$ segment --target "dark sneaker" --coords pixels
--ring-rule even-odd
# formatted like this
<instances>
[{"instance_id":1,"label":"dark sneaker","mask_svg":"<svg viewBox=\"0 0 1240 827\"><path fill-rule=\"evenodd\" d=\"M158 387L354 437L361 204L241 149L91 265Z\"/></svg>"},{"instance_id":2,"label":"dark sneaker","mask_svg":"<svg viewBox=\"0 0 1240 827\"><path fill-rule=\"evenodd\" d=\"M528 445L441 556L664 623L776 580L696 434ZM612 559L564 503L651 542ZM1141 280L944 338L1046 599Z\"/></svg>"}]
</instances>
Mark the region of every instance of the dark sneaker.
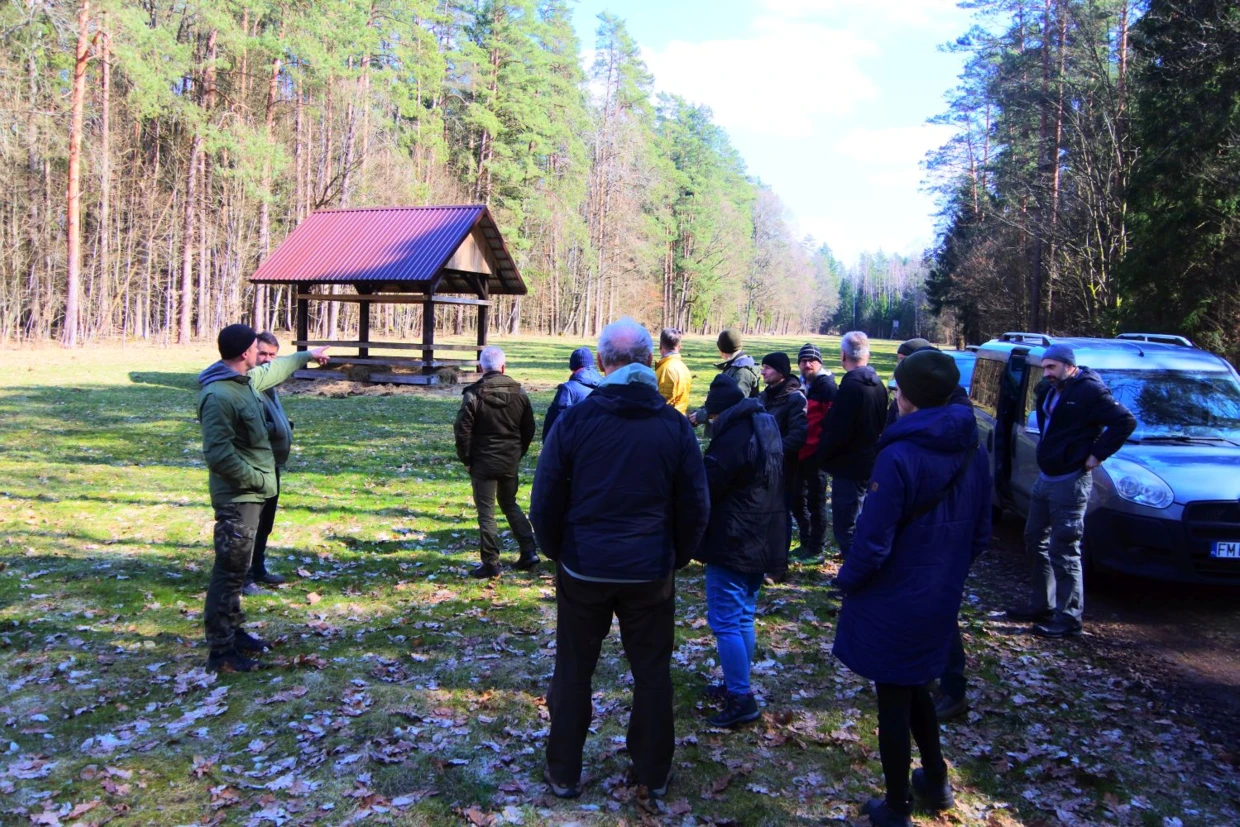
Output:
<instances>
[{"instance_id":1,"label":"dark sneaker","mask_svg":"<svg viewBox=\"0 0 1240 827\"><path fill-rule=\"evenodd\" d=\"M239 651L260 653L268 650L272 647L268 642L258 637L254 636L243 630L238 630L234 636L234 647Z\"/></svg>"},{"instance_id":2,"label":"dark sneaker","mask_svg":"<svg viewBox=\"0 0 1240 827\"><path fill-rule=\"evenodd\" d=\"M219 652L212 652L209 656L206 667L207 671L224 673L233 672L249 672L256 671L262 668L262 664L255 660L245 657L235 649Z\"/></svg>"},{"instance_id":3,"label":"dark sneaker","mask_svg":"<svg viewBox=\"0 0 1240 827\"><path fill-rule=\"evenodd\" d=\"M262 572L255 575L255 582L276 586L282 585L287 582L286 578L274 573L267 571Z\"/></svg>"},{"instance_id":4,"label":"dark sneaker","mask_svg":"<svg viewBox=\"0 0 1240 827\"><path fill-rule=\"evenodd\" d=\"M822 556L823 552L821 549L817 550L809 547L801 546L789 553L790 559L803 562L813 561Z\"/></svg>"},{"instance_id":5,"label":"dark sneaker","mask_svg":"<svg viewBox=\"0 0 1240 827\"><path fill-rule=\"evenodd\" d=\"M253 581L248 581L243 584L242 590L242 594L246 596L258 596L263 594L263 590Z\"/></svg>"},{"instance_id":6,"label":"dark sneaker","mask_svg":"<svg viewBox=\"0 0 1240 827\"><path fill-rule=\"evenodd\" d=\"M536 567L541 561L536 552L529 555L523 554L515 564L515 569L522 571L527 571Z\"/></svg>"},{"instance_id":7,"label":"dark sneaker","mask_svg":"<svg viewBox=\"0 0 1240 827\"><path fill-rule=\"evenodd\" d=\"M913 770L911 780L914 794L928 808L934 811L941 811L951 809L954 805L954 799L948 778L944 777L942 781L936 783L930 779L923 768Z\"/></svg>"},{"instance_id":8,"label":"dark sneaker","mask_svg":"<svg viewBox=\"0 0 1240 827\"><path fill-rule=\"evenodd\" d=\"M745 695L737 695L729 694L725 708L707 719L711 726L719 728L731 728L743 723L752 722L760 717L760 712L754 695L750 693Z\"/></svg>"},{"instance_id":9,"label":"dark sneaker","mask_svg":"<svg viewBox=\"0 0 1240 827\"><path fill-rule=\"evenodd\" d=\"M580 796L581 790L577 784L569 785L557 783L551 776L549 768L545 767L543 775L544 780L555 796L564 799L571 799Z\"/></svg>"},{"instance_id":10,"label":"dark sneaker","mask_svg":"<svg viewBox=\"0 0 1240 827\"><path fill-rule=\"evenodd\" d=\"M470 577L476 579L488 579L500 577L500 567L496 564L481 564L469 572Z\"/></svg>"},{"instance_id":11,"label":"dark sneaker","mask_svg":"<svg viewBox=\"0 0 1240 827\"><path fill-rule=\"evenodd\" d=\"M890 808L884 799L875 798L868 801L862 808L862 813L869 817L873 827L912 827L913 823L911 819L910 813L897 813Z\"/></svg>"},{"instance_id":12,"label":"dark sneaker","mask_svg":"<svg viewBox=\"0 0 1240 827\"><path fill-rule=\"evenodd\" d=\"M1022 622L1045 622L1053 619L1053 611L1049 609L1036 609L1029 606L1010 607L1003 613L1006 619Z\"/></svg>"},{"instance_id":13,"label":"dark sneaker","mask_svg":"<svg viewBox=\"0 0 1240 827\"><path fill-rule=\"evenodd\" d=\"M968 711L969 707L966 697L955 698L949 695L941 694L935 699L935 708L937 719L941 722L949 721L958 718Z\"/></svg>"},{"instance_id":14,"label":"dark sneaker","mask_svg":"<svg viewBox=\"0 0 1240 827\"><path fill-rule=\"evenodd\" d=\"M1032 631L1037 635L1049 638L1062 638L1081 635L1082 625L1068 618L1058 618L1049 622L1035 625Z\"/></svg>"}]
</instances>

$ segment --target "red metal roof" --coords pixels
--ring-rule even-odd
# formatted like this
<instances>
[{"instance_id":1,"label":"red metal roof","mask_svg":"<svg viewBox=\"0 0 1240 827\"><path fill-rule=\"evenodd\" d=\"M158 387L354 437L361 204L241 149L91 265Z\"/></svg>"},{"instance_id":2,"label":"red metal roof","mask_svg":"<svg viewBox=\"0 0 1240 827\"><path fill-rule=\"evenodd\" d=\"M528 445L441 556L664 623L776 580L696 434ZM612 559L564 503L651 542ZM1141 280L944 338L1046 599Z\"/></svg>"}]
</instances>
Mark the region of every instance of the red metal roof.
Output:
<instances>
[{"instance_id":1,"label":"red metal roof","mask_svg":"<svg viewBox=\"0 0 1240 827\"><path fill-rule=\"evenodd\" d=\"M475 228L479 229L495 265L487 280L490 295L524 295L528 291L495 223L484 205L362 208L317 211L296 228L251 277L252 283L343 284L393 285L395 289L442 293L475 293L466 278L444 267Z\"/></svg>"}]
</instances>

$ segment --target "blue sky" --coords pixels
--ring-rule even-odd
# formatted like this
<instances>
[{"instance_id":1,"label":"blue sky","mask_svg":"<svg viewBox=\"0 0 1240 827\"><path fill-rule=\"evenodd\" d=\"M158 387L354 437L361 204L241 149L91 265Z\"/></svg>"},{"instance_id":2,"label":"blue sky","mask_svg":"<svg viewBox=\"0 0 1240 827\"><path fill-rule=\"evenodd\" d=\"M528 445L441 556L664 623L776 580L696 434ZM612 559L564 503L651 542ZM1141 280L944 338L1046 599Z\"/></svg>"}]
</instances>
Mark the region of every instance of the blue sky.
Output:
<instances>
[{"instance_id":1,"label":"blue sky","mask_svg":"<svg viewBox=\"0 0 1240 827\"><path fill-rule=\"evenodd\" d=\"M799 232L829 244L839 259L852 264L862 251L914 254L934 241L934 201L922 188L922 162L926 151L945 142L950 133L925 121L944 108L944 93L955 85L962 59L937 48L967 31L971 18L948 0L579 0L573 13L584 51L592 50L598 14L607 10L622 18L641 46L659 89L711 107L754 174L781 195Z\"/></svg>"}]
</instances>

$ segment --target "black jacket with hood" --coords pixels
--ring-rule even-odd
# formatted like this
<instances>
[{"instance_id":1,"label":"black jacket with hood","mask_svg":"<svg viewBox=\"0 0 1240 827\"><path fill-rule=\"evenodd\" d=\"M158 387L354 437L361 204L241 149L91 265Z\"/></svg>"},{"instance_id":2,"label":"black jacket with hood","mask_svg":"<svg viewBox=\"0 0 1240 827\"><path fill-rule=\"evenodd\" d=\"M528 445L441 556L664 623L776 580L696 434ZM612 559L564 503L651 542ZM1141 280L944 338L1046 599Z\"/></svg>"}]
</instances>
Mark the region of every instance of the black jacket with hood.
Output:
<instances>
[{"instance_id":1,"label":"black jacket with hood","mask_svg":"<svg viewBox=\"0 0 1240 827\"><path fill-rule=\"evenodd\" d=\"M757 400L747 399L722 412L712 423L713 437L705 453L704 461L710 489L710 521L695 559L745 574L781 574L787 569L786 507L783 490L783 444L776 422Z\"/></svg>"},{"instance_id":2,"label":"black jacket with hood","mask_svg":"<svg viewBox=\"0 0 1240 827\"><path fill-rule=\"evenodd\" d=\"M564 412L546 438L532 489L530 515L540 547L546 555L581 577L615 581L656 581L687 564L696 550L710 514L709 494L700 450L689 421L659 395L654 371L633 365L626 382L605 381L587 397Z\"/></svg>"},{"instance_id":3,"label":"black jacket with hood","mask_svg":"<svg viewBox=\"0 0 1240 827\"><path fill-rule=\"evenodd\" d=\"M520 460L528 450L536 431L531 403L520 384L500 371L485 373L482 378L464 389L462 404L454 424L454 430L457 454L461 462L470 468L470 476L494 479L500 479L517 475Z\"/></svg>"},{"instance_id":4,"label":"black jacket with hood","mask_svg":"<svg viewBox=\"0 0 1240 827\"><path fill-rule=\"evenodd\" d=\"M1083 470L1085 461L1091 455L1102 461L1115 453L1135 430L1136 420L1126 407L1116 401L1098 374L1087 367L1081 367L1075 375L1060 384L1060 395L1048 422L1045 407L1052 386L1046 381L1036 390L1037 422L1042 433L1037 448L1037 461L1042 472L1049 476L1059 476Z\"/></svg>"},{"instance_id":5,"label":"black jacket with hood","mask_svg":"<svg viewBox=\"0 0 1240 827\"><path fill-rule=\"evenodd\" d=\"M867 365L847 371L841 379L836 397L824 420L817 456L822 470L844 479L863 481L870 479L877 451L877 445L887 420L887 392L877 373Z\"/></svg>"},{"instance_id":6,"label":"black jacket with hood","mask_svg":"<svg viewBox=\"0 0 1240 827\"><path fill-rule=\"evenodd\" d=\"M801 392L799 380L793 376L782 381L768 386L760 393L758 398L764 408L776 421L782 440L786 471L795 468L799 452L806 442L808 424L806 416L807 402L805 395Z\"/></svg>"}]
</instances>

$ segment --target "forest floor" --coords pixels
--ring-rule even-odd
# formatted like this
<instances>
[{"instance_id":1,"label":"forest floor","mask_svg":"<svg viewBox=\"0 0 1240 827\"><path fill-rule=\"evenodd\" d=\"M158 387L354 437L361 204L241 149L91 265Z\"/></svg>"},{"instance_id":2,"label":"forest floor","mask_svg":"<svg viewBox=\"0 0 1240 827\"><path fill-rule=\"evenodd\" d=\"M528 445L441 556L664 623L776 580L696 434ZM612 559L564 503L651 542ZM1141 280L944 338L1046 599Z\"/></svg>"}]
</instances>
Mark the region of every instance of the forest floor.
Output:
<instances>
[{"instance_id":1,"label":"forest floor","mask_svg":"<svg viewBox=\"0 0 1240 827\"><path fill-rule=\"evenodd\" d=\"M291 582L244 601L251 628L277 645L262 673L217 676L206 672L201 612L211 561L212 520L194 410L197 372L215 359L210 347L130 347L8 349L0 392L0 808L0 824L218 824L729 825L863 823L858 806L881 789L873 690L830 656L836 606L825 590L834 565L795 567L789 582L763 590L754 681L765 707L761 721L733 733L709 728L699 690L718 672L705 612L702 569L693 564L677 578L676 781L665 800L642 799L623 783L629 679L616 634L606 642L595 680L595 728L587 744L585 794L575 802L551 798L540 779L547 724L544 695L554 663L554 585L550 565L483 584L464 577L477 555L468 479L454 457L451 430L460 388L391 391L300 383L284 403L298 430L271 550L272 567ZM998 616L1023 576L1006 525L999 526L995 552L981 559L967 587L964 616L972 682L969 715L942 728L960 806L944 816L917 815L923 825L1175 824L1240 824L1240 779L1234 727L1202 713L1209 696L1171 692L1158 669L1167 658L1103 630L1069 642L1044 642ZM530 388L540 419L575 342L546 339L504 340L512 375ZM700 400L713 373L713 341L693 338L685 349ZM750 353L799 349L801 339L751 342ZM878 343L877 368L889 376L896 343ZM537 442L521 466L523 502L537 461ZM815 336L825 353L836 341Z\"/></svg>"}]
</instances>

